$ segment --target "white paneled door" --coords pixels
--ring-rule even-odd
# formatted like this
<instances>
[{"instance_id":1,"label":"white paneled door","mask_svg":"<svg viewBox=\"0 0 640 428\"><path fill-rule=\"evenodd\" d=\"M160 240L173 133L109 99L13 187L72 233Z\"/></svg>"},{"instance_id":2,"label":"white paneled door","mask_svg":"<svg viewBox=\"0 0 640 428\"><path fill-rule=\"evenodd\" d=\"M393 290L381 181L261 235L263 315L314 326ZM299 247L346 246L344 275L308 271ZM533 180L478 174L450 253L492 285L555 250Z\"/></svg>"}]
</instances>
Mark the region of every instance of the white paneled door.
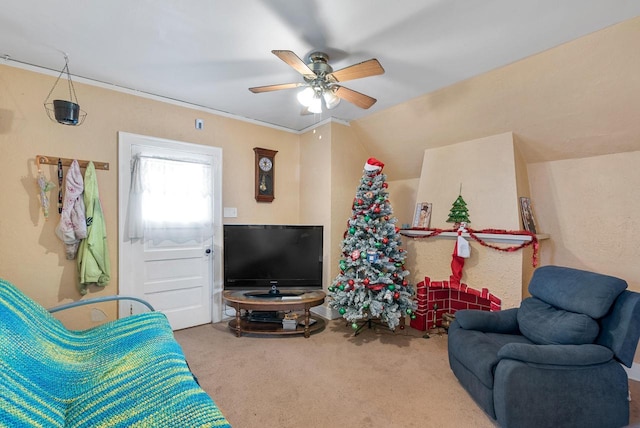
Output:
<instances>
[{"instance_id":1,"label":"white paneled door","mask_svg":"<svg viewBox=\"0 0 640 428\"><path fill-rule=\"evenodd\" d=\"M157 310L166 314L174 330L181 329L220 320L222 311L221 292L222 287L221 256L221 149L120 132L119 137L119 203L120 231L119 274L119 295L132 295L146 300ZM142 311L141 305L122 300L119 308L121 317Z\"/></svg>"}]
</instances>

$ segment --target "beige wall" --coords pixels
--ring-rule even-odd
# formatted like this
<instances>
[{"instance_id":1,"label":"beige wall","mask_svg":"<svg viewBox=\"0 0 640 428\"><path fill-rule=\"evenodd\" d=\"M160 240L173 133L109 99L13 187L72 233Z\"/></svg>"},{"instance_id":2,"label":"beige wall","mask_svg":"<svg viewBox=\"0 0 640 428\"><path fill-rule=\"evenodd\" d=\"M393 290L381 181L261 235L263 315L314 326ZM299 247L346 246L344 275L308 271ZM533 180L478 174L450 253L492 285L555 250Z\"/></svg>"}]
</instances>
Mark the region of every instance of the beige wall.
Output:
<instances>
[{"instance_id":1,"label":"beige wall","mask_svg":"<svg viewBox=\"0 0 640 428\"><path fill-rule=\"evenodd\" d=\"M323 284L325 289L330 282L331 220L331 204L327 202L331 200L331 178L333 167L331 160L331 144L332 128L330 124L326 124L300 136L300 222L304 224L324 225L323 246Z\"/></svg>"},{"instance_id":2,"label":"beige wall","mask_svg":"<svg viewBox=\"0 0 640 428\"><path fill-rule=\"evenodd\" d=\"M388 180L389 199L393 209L393 214L398 220L398 227L402 227L404 225L412 226L417 200L417 193L420 181L419 177L414 179L398 180Z\"/></svg>"},{"instance_id":3,"label":"beige wall","mask_svg":"<svg viewBox=\"0 0 640 428\"><path fill-rule=\"evenodd\" d=\"M453 203L459 195L462 186L461 194L469 208L470 227L476 229L494 228L511 230L520 228L515 169L515 157L512 133L498 135L426 150L424 154L420 183L417 194L418 202L433 202L431 226L439 228L452 228L452 224L446 222Z\"/></svg>"},{"instance_id":4,"label":"beige wall","mask_svg":"<svg viewBox=\"0 0 640 428\"><path fill-rule=\"evenodd\" d=\"M531 164L528 169L532 188L532 197L535 202L533 209L541 229L552 236L541 252L541 264L557 264L595 271L623 278L628 281L630 289L640 292L640 248L637 243L640 226L640 199L637 186L640 181L640 151L571 160Z\"/></svg>"},{"instance_id":5,"label":"beige wall","mask_svg":"<svg viewBox=\"0 0 640 428\"><path fill-rule=\"evenodd\" d=\"M0 180L3 184L0 213L0 276L15 284L46 307L80 299L76 286L76 262L65 260L62 243L53 233L59 217L56 210L57 190L51 191L52 207L49 221L45 221L39 207L35 160L37 154L109 162L111 170L97 172L101 199L105 215L113 279L104 290L91 288L88 297L117 294L117 225L117 132L122 131L223 148L223 205L238 208L238 217L224 221L242 223L297 223L299 219L300 189L299 167L300 163L299 135L170 104L93 86L76 83L76 90L82 109L88 112L85 123L77 127L64 126L50 121L44 110L43 101L55 81L53 77L16 68L0 65ZM254 198L254 146L276 150L276 197L273 203L257 203ZM56 167L46 165L43 169L47 177L55 181ZM114 318L115 305L102 305L109 318ZM198 132L193 125L196 118L204 119L204 129ZM87 320L86 316L67 315L71 318Z\"/></svg>"}]
</instances>

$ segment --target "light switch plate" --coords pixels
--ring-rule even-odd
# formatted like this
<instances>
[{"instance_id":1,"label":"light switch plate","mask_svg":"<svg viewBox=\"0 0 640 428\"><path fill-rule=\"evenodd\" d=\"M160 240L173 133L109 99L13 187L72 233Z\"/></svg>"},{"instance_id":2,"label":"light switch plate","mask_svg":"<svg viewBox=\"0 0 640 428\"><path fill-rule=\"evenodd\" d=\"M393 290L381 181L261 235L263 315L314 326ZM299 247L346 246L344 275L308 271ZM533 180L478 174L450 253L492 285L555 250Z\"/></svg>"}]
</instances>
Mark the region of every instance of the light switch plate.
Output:
<instances>
[{"instance_id":1,"label":"light switch plate","mask_svg":"<svg viewBox=\"0 0 640 428\"><path fill-rule=\"evenodd\" d=\"M223 212L223 216L226 218L236 218L237 216L237 208L235 207L224 207Z\"/></svg>"}]
</instances>

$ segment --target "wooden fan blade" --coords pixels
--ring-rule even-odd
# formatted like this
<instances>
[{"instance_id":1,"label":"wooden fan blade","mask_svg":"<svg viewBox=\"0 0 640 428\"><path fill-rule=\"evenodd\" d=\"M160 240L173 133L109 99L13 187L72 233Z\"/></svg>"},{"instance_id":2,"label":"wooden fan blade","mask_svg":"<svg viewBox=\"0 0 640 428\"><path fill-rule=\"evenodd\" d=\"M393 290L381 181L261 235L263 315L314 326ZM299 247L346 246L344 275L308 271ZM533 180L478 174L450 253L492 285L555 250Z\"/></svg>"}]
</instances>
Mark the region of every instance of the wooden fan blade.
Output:
<instances>
[{"instance_id":1,"label":"wooden fan blade","mask_svg":"<svg viewBox=\"0 0 640 428\"><path fill-rule=\"evenodd\" d=\"M384 70L377 59L372 59L341 69L327 75L327 79L332 82L341 82L377 75L384 74Z\"/></svg>"},{"instance_id":2,"label":"wooden fan blade","mask_svg":"<svg viewBox=\"0 0 640 428\"><path fill-rule=\"evenodd\" d=\"M305 85L305 83L287 83L285 84L269 85L265 86L255 87L249 88L250 91L254 93L258 93L274 91L288 89L296 88Z\"/></svg>"},{"instance_id":3,"label":"wooden fan blade","mask_svg":"<svg viewBox=\"0 0 640 428\"><path fill-rule=\"evenodd\" d=\"M377 100L364 94L358 92L338 85L335 91L335 95L342 99L354 104L359 107L365 109L370 108Z\"/></svg>"},{"instance_id":4,"label":"wooden fan blade","mask_svg":"<svg viewBox=\"0 0 640 428\"><path fill-rule=\"evenodd\" d=\"M312 79L317 77L315 73L293 52L288 50L272 50L271 52L297 71L304 76Z\"/></svg>"}]
</instances>

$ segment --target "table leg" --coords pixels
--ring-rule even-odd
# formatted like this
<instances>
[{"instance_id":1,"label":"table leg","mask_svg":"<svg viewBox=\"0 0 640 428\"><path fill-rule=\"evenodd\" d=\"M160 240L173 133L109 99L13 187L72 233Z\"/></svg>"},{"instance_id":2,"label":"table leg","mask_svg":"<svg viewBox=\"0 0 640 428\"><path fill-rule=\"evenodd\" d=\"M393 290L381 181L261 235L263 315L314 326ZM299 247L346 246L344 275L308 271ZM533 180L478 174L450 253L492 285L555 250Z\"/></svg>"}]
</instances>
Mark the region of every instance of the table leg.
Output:
<instances>
[{"instance_id":1,"label":"table leg","mask_svg":"<svg viewBox=\"0 0 640 428\"><path fill-rule=\"evenodd\" d=\"M239 337L241 336L241 310L239 306L237 306L236 309L236 336Z\"/></svg>"},{"instance_id":2,"label":"table leg","mask_svg":"<svg viewBox=\"0 0 640 428\"><path fill-rule=\"evenodd\" d=\"M304 334L305 338L306 338L310 337L310 329L309 331L310 323L310 309L309 307L305 307L305 323Z\"/></svg>"}]
</instances>

